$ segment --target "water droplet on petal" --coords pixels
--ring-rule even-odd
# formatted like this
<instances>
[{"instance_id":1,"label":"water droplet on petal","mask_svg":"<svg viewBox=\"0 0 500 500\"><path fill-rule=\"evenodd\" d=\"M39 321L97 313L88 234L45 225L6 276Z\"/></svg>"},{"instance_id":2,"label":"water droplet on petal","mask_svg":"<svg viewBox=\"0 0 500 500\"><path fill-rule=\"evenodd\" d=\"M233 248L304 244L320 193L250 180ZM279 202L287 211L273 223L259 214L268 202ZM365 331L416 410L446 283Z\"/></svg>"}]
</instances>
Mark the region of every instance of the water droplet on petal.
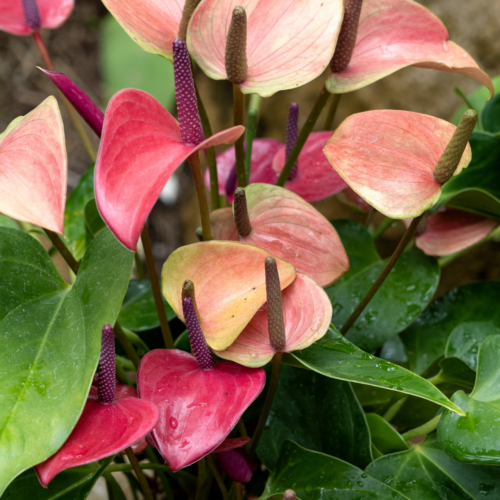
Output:
<instances>
[{"instance_id":1,"label":"water droplet on petal","mask_svg":"<svg viewBox=\"0 0 500 500\"><path fill-rule=\"evenodd\" d=\"M178 425L178 421L173 417L171 417L169 422L172 429L176 429Z\"/></svg>"}]
</instances>

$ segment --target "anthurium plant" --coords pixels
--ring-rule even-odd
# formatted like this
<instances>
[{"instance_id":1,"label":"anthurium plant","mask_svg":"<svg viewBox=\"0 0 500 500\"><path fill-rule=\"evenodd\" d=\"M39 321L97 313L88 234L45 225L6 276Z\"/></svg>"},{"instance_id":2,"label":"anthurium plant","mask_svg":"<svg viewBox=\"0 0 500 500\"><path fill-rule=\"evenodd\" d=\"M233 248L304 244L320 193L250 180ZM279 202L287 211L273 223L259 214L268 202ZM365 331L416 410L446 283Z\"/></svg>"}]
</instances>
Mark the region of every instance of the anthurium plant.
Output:
<instances>
[{"instance_id":1,"label":"anthurium plant","mask_svg":"<svg viewBox=\"0 0 500 500\"><path fill-rule=\"evenodd\" d=\"M67 198L68 157L58 98L49 95L26 115L14 119L0 137L0 497L15 500L84 500L103 476L110 500L129 498L150 500L339 499L419 500L500 498L500 364L500 282L486 281L465 284L435 299L442 268L471 248L496 238L500 221L500 97L492 81L465 50L449 40L447 29L435 15L412 0L241 0L102 0L109 11L140 48L163 57L162 62L173 67L177 111L175 116L147 92L129 87L114 94L103 113L77 85L53 66L41 30L57 28L72 13L72 0L13 0L0 4L0 29L14 36L31 36L41 52L40 69L50 80L80 132L93 163ZM341 97L408 66L459 73L483 84L452 123L433 116L401 110L370 110L347 117L334 132L330 129ZM187 160L192 170L200 217L199 242L173 250L157 275L148 230L148 216L169 178ZM260 99L320 78L325 81L310 111L290 102L284 143L256 135ZM201 70L210 78L232 82L234 125L214 132L195 82ZM352 208L351 220L327 220L312 203L334 196ZM377 252L377 239L398 222L402 238L386 259ZM95 152L80 122L84 120L101 141ZM313 130L324 108L328 114L322 130Z\"/></svg>"}]
</instances>

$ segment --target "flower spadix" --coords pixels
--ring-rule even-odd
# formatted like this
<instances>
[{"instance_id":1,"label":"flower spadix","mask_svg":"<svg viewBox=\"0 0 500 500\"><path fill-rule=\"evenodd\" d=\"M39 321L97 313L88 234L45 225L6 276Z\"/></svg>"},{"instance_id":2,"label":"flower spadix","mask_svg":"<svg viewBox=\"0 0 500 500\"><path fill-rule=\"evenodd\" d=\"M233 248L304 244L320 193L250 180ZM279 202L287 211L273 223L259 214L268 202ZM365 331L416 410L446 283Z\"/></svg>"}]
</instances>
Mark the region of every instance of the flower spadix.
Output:
<instances>
[{"instance_id":1,"label":"flower spadix","mask_svg":"<svg viewBox=\"0 0 500 500\"><path fill-rule=\"evenodd\" d=\"M210 241L185 246L178 249L169 256L162 269L162 287L163 295L181 320L185 322L181 293L184 280L192 280L197 291L196 300L200 323L209 346L215 349L224 349L231 345L261 306L266 302L264 260L271 255L269 251L250 245L229 241ZM296 272L292 264L281 259L277 259L281 288L287 288L295 278Z\"/></svg>"},{"instance_id":2,"label":"flower spadix","mask_svg":"<svg viewBox=\"0 0 500 500\"><path fill-rule=\"evenodd\" d=\"M245 410L263 389L265 381L265 372L261 369L252 369L230 362L215 362L203 334L197 314L196 308L195 288L192 282L187 281L182 288L182 299L183 313L194 355L178 350L154 350L146 354L141 361L138 373L138 388L140 397L156 403L160 411L160 417L151 435L159 451L174 472L197 461L218 447L234 427Z\"/></svg>"},{"instance_id":3,"label":"flower spadix","mask_svg":"<svg viewBox=\"0 0 500 500\"><path fill-rule=\"evenodd\" d=\"M16 35L28 35L43 28L51 29L56 28L66 21L73 9L74 5L74 0L13 0L0 2L0 30Z\"/></svg>"},{"instance_id":4,"label":"flower spadix","mask_svg":"<svg viewBox=\"0 0 500 500\"><path fill-rule=\"evenodd\" d=\"M326 156L336 170L352 189L368 203L388 217L404 219L416 217L436 203L440 196L442 184L452 176L460 173L471 161L471 149L467 142L477 120L477 114L470 110L465 113L458 127L438 118L411 112L387 110L361 113L350 116L340 125L324 148Z\"/></svg>"},{"instance_id":5,"label":"flower spadix","mask_svg":"<svg viewBox=\"0 0 500 500\"><path fill-rule=\"evenodd\" d=\"M130 446L142 438L152 430L158 420L159 414L157 406L153 402L133 397L115 399L115 354L113 329L109 324L103 327L101 354L99 365L98 396L90 394L82 414L75 428L59 451L44 462L34 467L42 485L46 487L58 473L68 468L96 461L116 453Z\"/></svg>"},{"instance_id":6,"label":"flower spadix","mask_svg":"<svg viewBox=\"0 0 500 500\"><path fill-rule=\"evenodd\" d=\"M229 209L221 209L213 212L211 216L214 238L237 238L240 242L254 245L264 248L273 254L291 263L298 271L311 277L321 286L325 287L341 277L349 269L349 260L337 232L324 216L299 196L281 187L257 183L236 190L233 207L234 221L229 216Z\"/></svg>"},{"instance_id":7,"label":"flower spadix","mask_svg":"<svg viewBox=\"0 0 500 500\"><path fill-rule=\"evenodd\" d=\"M67 159L63 124L56 98L50 96L26 116L16 118L0 136L0 212L15 219L29 222L63 235L63 223L67 181Z\"/></svg>"},{"instance_id":8,"label":"flower spadix","mask_svg":"<svg viewBox=\"0 0 500 500\"><path fill-rule=\"evenodd\" d=\"M355 4L353 11L363 2L356 34L356 25L351 23L345 33L339 37L339 47L343 38L352 39L352 35L357 38L351 56L343 57L334 57L332 61L332 75L327 84L327 88L334 93L350 92L368 85L408 66L413 66L463 74L470 76L483 84L494 94L492 82L488 76L464 49L448 40L449 36L445 27L439 19L424 7L410 0L349 0L349 4ZM343 53L350 47L344 47Z\"/></svg>"},{"instance_id":9,"label":"flower spadix","mask_svg":"<svg viewBox=\"0 0 500 500\"><path fill-rule=\"evenodd\" d=\"M184 41L177 39L174 44L174 73L176 84L176 94L180 125L172 116L155 98L143 91L132 89L125 89L114 95L107 108L95 171L95 197L100 214L115 236L130 250L134 250L147 217L167 181L175 170L192 154L209 147L225 143L231 144L239 138L245 129L241 126L233 127L203 141L189 57Z\"/></svg>"},{"instance_id":10,"label":"flower spadix","mask_svg":"<svg viewBox=\"0 0 500 500\"><path fill-rule=\"evenodd\" d=\"M320 338L327 332L332 316L332 305L325 291L313 280L307 276L299 273L293 283L282 292L278 286L276 263L274 258L270 257L265 260L266 276L267 304L259 310L233 344L223 351L214 351L218 356L251 367L262 366L269 362L276 352L289 352L307 347Z\"/></svg>"},{"instance_id":11,"label":"flower spadix","mask_svg":"<svg viewBox=\"0 0 500 500\"><path fill-rule=\"evenodd\" d=\"M204 0L193 14L187 33L187 41L190 52L207 75L217 80L228 79L239 86L243 93L256 93L267 97L278 91L296 87L309 82L321 74L328 64L333 54L343 15L343 0L309 0L305 2L298 0L284 0L277 2L270 0L242 1L238 4L230 0Z\"/></svg>"}]
</instances>

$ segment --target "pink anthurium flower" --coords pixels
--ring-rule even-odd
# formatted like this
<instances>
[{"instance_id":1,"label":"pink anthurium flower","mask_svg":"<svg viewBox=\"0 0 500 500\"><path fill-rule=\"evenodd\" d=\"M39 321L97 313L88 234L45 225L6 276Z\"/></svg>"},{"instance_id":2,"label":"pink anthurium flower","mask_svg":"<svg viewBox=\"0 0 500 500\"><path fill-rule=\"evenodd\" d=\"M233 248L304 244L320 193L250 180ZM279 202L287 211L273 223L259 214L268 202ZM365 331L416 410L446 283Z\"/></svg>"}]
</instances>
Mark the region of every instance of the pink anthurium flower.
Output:
<instances>
[{"instance_id":1,"label":"pink anthurium flower","mask_svg":"<svg viewBox=\"0 0 500 500\"><path fill-rule=\"evenodd\" d=\"M294 265L298 272L308 275L324 288L342 276L349 269L349 260L337 232L325 217L299 196L283 188L266 184L251 184L244 189L238 188L235 194L235 200L233 205L234 219L229 216L230 209L222 209L214 211L211 216L214 238L237 239L241 242L259 246Z\"/></svg>"},{"instance_id":2,"label":"pink anthurium flower","mask_svg":"<svg viewBox=\"0 0 500 500\"><path fill-rule=\"evenodd\" d=\"M448 39L449 35L445 27L439 19L424 7L410 0L363 0L356 41L348 67L339 72L334 72L327 84L327 88L333 93L347 93L366 86L391 74L407 66L414 66L464 74L476 79L487 87L493 97L494 91L491 80L466 51Z\"/></svg>"},{"instance_id":3,"label":"pink anthurium flower","mask_svg":"<svg viewBox=\"0 0 500 500\"><path fill-rule=\"evenodd\" d=\"M277 2L270 0L242 1L237 4L230 0L205 0L198 6L191 19L187 34L187 41L190 52L207 75L216 80L229 79L238 84L243 93L256 93L262 96L270 96L278 91L293 88L307 83L321 74L327 66L333 54L343 15L343 0L310 0L306 2L294 0L284 0ZM235 55L247 60L247 69L242 76L242 80L235 82L226 70L229 61L226 55L226 43L233 12L236 5L242 6L246 14L246 22L241 21L241 38L246 37L246 43L241 48L244 53Z\"/></svg>"},{"instance_id":4,"label":"pink anthurium flower","mask_svg":"<svg viewBox=\"0 0 500 500\"><path fill-rule=\"evenodd\" d=\"M183 288L182 298L183 312L194 355L178 350L152 350L142 358L138 373L138 388L140 397L158 404L161 416L151 434L158 450L173 471L177 471L199 460L219 446L235 426L243 413L250 404L262 391L265 381L265 373L263 369L252 369L230 362L214 362L212 355L204 337L197 315L192 282L186 282Z\"/></svg>"},{"instance_id":5,"label":"pink anthurium flower","mask_svg":"<svg viewBox=\"0 0 500 500\"><path fill-rule=\"evenodd\" d=\"M250 245L229 241L210 241L185 246L178 249L169 256L162 269L162 287L163 295L181 320L185 322L181 291L184 280L191 280L196 288L199 319L206 339L211 348L221 350L230 346L258 310L266 301L264 262L267 257L271 255L267 250ZM288 287L295 278L296 272L292 264L278 258L277 261L282 289Z\"/></svg>"},{"instance_id":6,"label":"pink anthurium flower","mask_svg":"<svg viewBox=\"0 0 500 500\"><path fill-rule=\"evenodd\" d=\"M460 251L477 243L490 234L499 224L498 222L469 212L451 208L443 207L438 212L433 215L428 217L424 230L416 235L416 246L429 255L440 256L446 256ZM409 226L410 219L404 222Z\"/></svg>"},{"instance_id":7,"label":"pink anthurium flower","mask_svg":"<svg viewBox=\"0 0 500 500\"><path fill-rule=\"evenodd\" d=\"M340 175L355 192L376 209L388 217L403 219L416 217L436 203L440 196L442 183L436 181L433 172L448 143L456 130L455 126L443 120L427 115L404 111L384 110L360 113L348 117L337 129L325 146L324 151L327 158ZM453 175L457 175L471 162L471 150L468 144Z\"/></svg>"},{"instance_id":8,"label":"pink anthurium flower","mask_svg":"<svg viewBox=\"0 0 500 500\"><path fill-rule=\"evenodd\" d=\"M26 221L63 235L63 223L67 182L67 159L63 124L56 98L50 96L36 108L25 116L16 118L0 136L0 212L17 220Z\"/></svg>"},{"instance_id":9,"label":"pink anthurium flower","mask_svg":"<svg viewBox=\"0 0 500 500\"><path fill-rule=\"evenodd\" d=\"M53 29L58 27L68 18L72 11L74 6L74 0L10 0L0 2L0 30L16 35L28 35L43 28Z\"/></svg>"},{"instance_id":10,"label":"pink anthurium flower","mask_svg":"<svg viewBox=\"0 0 500 500\"><path fill-rule=\"evenodd\" d=\"M158 408L153 402L133 397L115 399L115 357L113 328L109 325L105 325L103 329L101 355L99 366L98 397L90 395L85 406L82 414L75 428L59 451L44 462L34 467L42 485L46 487L58 473L68 468L89 463L113 455L137 442L153 429L159 418Z\"/></svg>"}]
</instances>

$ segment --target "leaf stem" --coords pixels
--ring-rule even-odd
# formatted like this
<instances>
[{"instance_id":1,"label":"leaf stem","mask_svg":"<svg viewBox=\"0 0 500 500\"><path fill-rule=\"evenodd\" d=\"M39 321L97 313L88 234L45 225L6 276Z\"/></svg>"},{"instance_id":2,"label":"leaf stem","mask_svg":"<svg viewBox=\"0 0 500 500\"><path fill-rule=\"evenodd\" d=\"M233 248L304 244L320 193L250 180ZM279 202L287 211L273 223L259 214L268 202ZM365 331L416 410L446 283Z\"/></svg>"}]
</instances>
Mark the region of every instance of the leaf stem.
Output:
<instances>
[{"instance_id":1,"label":"leaf stem","mask_svg":"<svg viewBox=\"0 0 500 500\"><path fill-rule=\"evenodd\" d=\"M284 186L293 167L298 158L301 151L315 124L327 102L331 94L329 93L324 85L307 119L298 136L294 146L291 151L289 157L288 157L277 181L276 185L280 186Z\"/></svg>"},{"instance_id":2,"label":"leaf stem","mask_svg":"<svg viewBox=\"0 0 500 500\"><path fill-rule=\"evenodd\" d=\"M381 286L395 265L401 255L412 238L424 214L421 215L413 219L411 223L390 259L379 276L375 281L361 301L341 328L340 333L345 336Z\"/></svg>"},{"instance_id":3,"label":"leaf stem","mask_svg":"<svg viewBox=\"0 0 500 500\"><path fill-rule=\"evenodd\" d=\"M385 233L385 231L389 229L397 220L386 217L380 224L374 232L372 238L375 241Z\"/></svg>"},{"instance_id":4,"label":"leaf stem","mask_svg":"<svg viewBox=\"0 0 500 500\"><path fill-rule=\"evenodd\" d=\"M122 346L126 353L128 357L134 365L136 369L139 367L140 362L140 358L135 349L130 342L127 337L121 326L116 322L114 326L114 332L116 337Z\"/></svg>"},{"instance_id":5,"label":"leaf stem","mask_svg":"<svg viewBox=\"0 0 500 500\"><path fill-rule=\"evenodd\" d=\"M331 129L333 122L342 94L333 94L333 97L329 107L327 116L324 123L323 130L328 131Z\"/></svg>"},{"instance_id":6,"label":"leaf stem","mask_svg":"<svg viewBox=\"0 0 500 500\"><path fill-rule=\"evenodd\" d=\"M445 379L442 378L442 374L443 372L441 369L437 374L432 377L427 378L427 381L434 385L435 386L444 382L445 382Z\"/></svg>"},{"instance_id":7,"label":"leaf stem","mask_svg":"<svg viewBox=\"0 0 500 500\"><path fill-rule=\"evenodd\" d=\"M156 473L161 482L162 486L168 500L169 499L174 500L175 497L169 482L163 470L157 468ZM158 464L158 461L154 452L152 448L149 445L145 450L145 454L149 461L153 464Z\"/></svg>"},{"instance_id":8,"label":"leaf stem","mask_svg":"<svg viewBox=\"0 0 500 500\"><path fill-rule=\"evenodd\" d=\"M57 249L68 265L72 271L76 274L78 273L79 263L74 257L58 234L49 230L44 228L45 232L52 243Z\"/></svg>"},{"instance_id":9,"label":"leaf stem","mask_svg":"<svg viewBox=\"0 0 500 500\"><path fill-rule=\"evenodd\" d=\"M399 399L392 405L387 410L382 417L382 418L388 422L390 422L396 415L408 399L408 395Z\"/></svg>"},{"instance_id":10,"label":"leaf stem","mask_svg":"<svg viewBox=\"0 0 500 500\"><path fill-rule=\"evenodd\" d=\"M278 386L281 364L283 353L277 352L273 358L272 370L270 383L262 411L258 423L257 427L253 435L251 443L250 442L249 456L252 457L256 451L260 439L266 424L269 413L271 409L275 394Z\"/></svg>"},{"instance_id":11,"label":"leaf stem","mask_svg":"<svg viewBox=\"0 0 500 500\"><path fill-rule=\"evenodd\" d=\"M227 489L221 476L213 459L212 455L211 454L206 457L209 466L218 485L221 491L222 496L224 500L229 500Z\"/></svg>"},{"instance_id":12,"label":"leaf stem","mask_svg":"<svg viewBox=\"0 0 500 500\"><path fill-rule=\"evenodd\" d=\"M66 107L75 127L81 138L85 148L87 151L92 161L96 161L96 153L90 140L80 120L76 111L62 93L59 93ZM43 60L46 67L49 71L55 71L55 69L47 49L41 36L40 31L34 31L32 36Z\"/></svg>"},{"instance_id":13,"label":"leaf stem","mask_svg":"<svg viewBox=\"0 0 500 500\"><path fill-rule=\"evenodd\" d=\"M404 440L408 441L416 437L428 434L432 432L436 429L441 418L442 414L439 414L431 420L420 426L410 430L405 433L401 435Z\"/></svg>"},{"instance_id":14,"label":"leaf stem","mask_svg":"<svg viewBox=\"0 0 500 500\"><path fill-rule=\"evenodd\" d=\"M243 144L244 142L244 134L235 143L236 169L238 187L246 187L247 183L245 168L245 156ZM238 85L233 83L233 95L234 117L234 126L243 125L244 103L243 95Z\"/></svg>"},{"instance_id":15,"label":"leaf stem","mask_svg":"<svg viewBox=\"0 0 500 500\"><path fill-rule=\"evenodd\" d=\"M145 278L144 268L142 260L138 252L135 252L134 257L135 264L136 268L137 276L139 280L144 280Z\"/></svg>"},{"instance_id":16,"label":"leaf stem","mask_svg":"<svg viewBox=\"0 0 500 500\"><path fill-rule=\"evenodd\" d=\"M212 240L211 230L210 215L206 191L204 183L200 160L198 150L188 157L188 161L190 165L197 193L202 226L203 238L204 241L208 241Z\"/></svg>"},{"instance_id":17,"label":"leaf stem","mask_svg":"<svg viewBox=\"0 0 500 500\"><path fill-rule=\"evenodd\" d=\"M146 500L154 500L154 498L148 482L131 447L127 447L125 451L130 462L142 488Z\"/></svg>"}]
</instances>

